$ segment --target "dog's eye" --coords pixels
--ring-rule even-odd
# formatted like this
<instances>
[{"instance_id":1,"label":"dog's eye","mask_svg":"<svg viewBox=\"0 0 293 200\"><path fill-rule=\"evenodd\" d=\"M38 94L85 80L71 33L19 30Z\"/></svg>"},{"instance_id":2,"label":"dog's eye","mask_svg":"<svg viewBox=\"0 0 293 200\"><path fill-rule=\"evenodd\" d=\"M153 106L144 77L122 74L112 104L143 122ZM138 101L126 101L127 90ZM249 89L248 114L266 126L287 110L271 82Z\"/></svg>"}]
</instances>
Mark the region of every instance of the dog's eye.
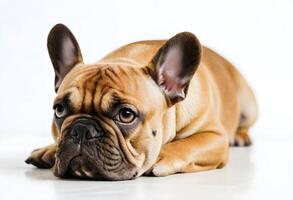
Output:
<instances>
[{"instance_id":1,"label":"dog's eye","mask_svg":"<svg viewBox=\"0 0 293 200\"><path fill-rule=\"evenodd\" d=\"M65 108L62 104L56 104L54 107L56 117L59 118L65 117L67 114L67 112Z\"/></svg>"},{"instance_id":2,"label":"dog's eye","mask_svg":"<svg viewBox=\"0 0 293 200\"><path fill-rule=\"evenodd\" d=\"M118 120L123 123L131 123L136 117L135 112L132 110L128 108L124 108L120 109L120 110L118 114Z\"/></svg>"}]
</instances>

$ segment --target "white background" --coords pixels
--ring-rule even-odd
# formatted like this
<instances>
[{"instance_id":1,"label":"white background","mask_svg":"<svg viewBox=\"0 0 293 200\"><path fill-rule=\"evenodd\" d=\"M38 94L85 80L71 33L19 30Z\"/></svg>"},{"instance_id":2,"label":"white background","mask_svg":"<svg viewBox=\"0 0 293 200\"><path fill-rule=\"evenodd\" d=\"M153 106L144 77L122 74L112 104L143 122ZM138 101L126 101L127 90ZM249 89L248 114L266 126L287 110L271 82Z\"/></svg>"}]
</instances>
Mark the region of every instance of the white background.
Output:
<instances>
[{"instance_id":1,"label":"white background","mask_svg":"<svg viewBox=\"0 0 293 200\"><path fill-rule=\"evenodd\" d=\"M51 119L53 114L52 105L54 96L53 83L54 76L52 66L47 53L46 44L47 34L55 23L64 23L72 30L80 44L85 62L90 63L96 61L115 48L127 43L139 40L168 38L181 31L189 31L195 33L203 44L209 46L233 62L246 78L255 92L258 100L260 113L258 121L253 130L253 135L259 136L268 134L277 135L288 134L292 133L293 111L293 97L292 93L293 79L293 1L287 0L252 0L238 1L234 0L176 1L171 0L165 1L150 0L140 1L111 0L97 1L64 1L56 0L44 1L30 0L22 1L0 0L0 123L0 137L10 135L19 135L23 137L27 134L49 135Z\"/></svg>"},{"instance_id":2,"label":"white background","mask_svg":"<svg viewBox=\"0 0 293 200\"><path fill-rule=\"evenodd\" d=\"M222 200L235 199L239 200L246 199L293 199L292 153L293 149L293 92L293 0L229 0L175 1L171 0L161 1L156 0L132 1L124 0L82 1L40 0L0 0L0 177L1 199L46 199L50 200L55 199L119 199L123 200L158 199L196 199L205 200L215 199ZM127 43L139 40L168 38L181 31L189 31L195 33L202 43L217 51L237 66L255 91L258 100L260 116L251 133L254 144L251 148L230 148L230 160L224 169L188 174L179 174L162 178L142 177L132 181L114 182L61 180L53 176L51 170L40 170L28 165L23 162L32 149L49 144L52 140L50 134L51 119L53 115L52 104L54 97L54 73L46 48L47 34L56 23L64 23L72 30L80 44L85 62L91 63L96 61L112 50Z\"/></svg>"}]
</instances>

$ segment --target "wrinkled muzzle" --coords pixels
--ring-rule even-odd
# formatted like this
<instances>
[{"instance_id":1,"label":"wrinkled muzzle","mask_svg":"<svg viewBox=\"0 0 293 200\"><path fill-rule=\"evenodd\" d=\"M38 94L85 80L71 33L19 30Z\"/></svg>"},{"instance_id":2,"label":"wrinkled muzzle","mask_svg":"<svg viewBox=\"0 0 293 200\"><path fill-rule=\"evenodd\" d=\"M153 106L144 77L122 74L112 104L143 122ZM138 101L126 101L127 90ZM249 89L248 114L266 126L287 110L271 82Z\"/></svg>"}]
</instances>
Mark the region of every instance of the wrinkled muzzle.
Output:
<instances>
[{"instance_id":1,"label":"wrinkled muzzle","mask_svg":"<svg viewBox=\"0 0 293 200\"><path fill-rule=\"evenodd\" d=\"M127 159L120 147L120 145L117 137L113 130L102 126L103 122L98 123L96 119L85 117L76 118L70 126L65 128L62 134L63 136L58 146L56 154L56 161L53 169L54 173L57 177L68 178L72 177L101 180L124 180L136 178L137 173L136 166L130 163Z\"/></svg>"}]
</instances>

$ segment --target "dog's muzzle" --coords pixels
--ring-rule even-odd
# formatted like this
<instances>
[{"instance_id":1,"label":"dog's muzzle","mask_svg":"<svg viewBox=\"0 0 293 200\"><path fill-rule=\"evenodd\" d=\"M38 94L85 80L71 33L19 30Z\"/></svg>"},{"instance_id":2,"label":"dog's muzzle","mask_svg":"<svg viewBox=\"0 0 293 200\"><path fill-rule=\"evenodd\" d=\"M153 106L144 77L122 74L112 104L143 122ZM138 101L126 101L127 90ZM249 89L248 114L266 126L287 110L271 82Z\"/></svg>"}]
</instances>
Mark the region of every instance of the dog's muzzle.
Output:
<instances>
[{"instance_id":1,"label":"dog's muzzle","mask_svg":"<svg viewBox=\"0 0 293 200\"><path fill-rule=\"evenodd\" d=\"M67 130L59 145L56 154L56 160L54 168L54 173L56 176L65 178L70 177L104 180L123 180L135 178L136 174L136 168L132 163L128 162L119 145L118 139L112 134L101 126L95 119L84 117L80 117L73 122Z\"/></svg>"}]
</instances>

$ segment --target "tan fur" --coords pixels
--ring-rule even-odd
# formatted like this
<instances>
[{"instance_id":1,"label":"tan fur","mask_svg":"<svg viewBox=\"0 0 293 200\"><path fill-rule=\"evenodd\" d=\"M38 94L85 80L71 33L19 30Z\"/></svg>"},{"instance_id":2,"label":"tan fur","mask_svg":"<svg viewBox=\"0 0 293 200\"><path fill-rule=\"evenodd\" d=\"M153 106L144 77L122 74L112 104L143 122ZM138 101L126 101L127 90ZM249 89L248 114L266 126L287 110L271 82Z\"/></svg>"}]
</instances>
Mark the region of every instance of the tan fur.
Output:
<instances>
[{"instance_id":1,"label":"tan fur","mask_svg":"<svg viewBox=\"0 0 293 200\"><path fill-rule=\"evenodd\" d=\"M211 112L210 115L216 116L232 141L239 125L244 128L248 128L255 122L257 114L255 97L246 82L236 68L221 56L206 47L203 47L203 55L201 63L193 79L186 99L176 105L176 138L181 138L180 135L189 136L186 125L190 125L190 122L194 120L197 123L192 123L193 127L197 125L201 120L198 119L201 117L211 118L205 114ZM161 46L166 42L164 41L143 41L130 44L120 48L110 54L100 61L103 63L109 62L110 63L120 62L126 60L125 57L130 62L137 63L141 67L147 65L150 60ZM244 121L240 121L240 114L245 114L247 119ZM201 128L199 127L192 131L193 133L198 131ZM203 120L205 125L207 120Z\"/></svg>"},{"instance_id":2,"label":"tan fur","mask_svg":"<svg viewBox=\"0 0 293 200\"><path fill-rule=\"evenodd\" d=\"M160 157L154 167L153 171L155 175L166 175L178 172L190 172L211 169L221 167L227 162L228 154L227 146L228 140L232 142L241 135L236 135L238 127L248 128L256 121L256 103L252 92L245 81L237 70L226 60L211 50L204 47L202 61L191 83L186 99L176 105L176 109L173 112L166 114L165 118L169 118L176 115L176 123L172 119L164 124L164 132L164 143L174 140L175 141L163 146ZM119 58L126 58L133 61L141 66L145 66L165 41L144 41L131 44L121 48L105 57L101 62L119 62ZM246 121L240 121L240 114L245 115ZM176 133L169 128L176 124ZM181 162L177 166L175 162Z\"/></svg>"},{"instance_id":3,"label":"tan fur","mask_svg":"<svg viewBox=\"0 0 293 200\"><path fill-rule=\"evenodd\" d=\"M75 108L79 111L84 104L86 113L91 111L93 101L96 110L100 111L107 107L107 96L103 94L102 89L110 85L118 91L123 91L120 95L127 97L131 103L147 113L146 118L147 123L140 125L133 135L125 138L118 136L119 140L122 140L124 151L129 160L139 168L138 176L146 172L152 172L157 176L163 176L179 172L192 172L213 169L222 167L226 164L228 157L228 146L235 143L245 145L245 141L251 143L247 134L248 128L255 122L257 113L255 99L252 92L238 71L225 59L208 48L203 47L203 54L201 62L190 84L186 99L170 108L164 102L164 97L157 86L149 83L151 78L143 74L143 70L158 50L166 41L141 41L124 46L111 53L95 64L87 65L80 63L65 77L58 91L57 98L62 98L69 90L74 94L71 98ZM53 136L56 142L60 141L62 136L53 121ZM114 78L112 82L102 77L111 75L111 69L119 74L119 78ZM158 136L154 141L149 134L154 126L158 132ZM65 119L65 124L70 124L70 121L81 113L77 113L70 119ZM95 98L91 95L95 89ZM99 80L99 87L96 86ZM101 96L106 99L101 100Z\"/></svg>"}]
</instances>

